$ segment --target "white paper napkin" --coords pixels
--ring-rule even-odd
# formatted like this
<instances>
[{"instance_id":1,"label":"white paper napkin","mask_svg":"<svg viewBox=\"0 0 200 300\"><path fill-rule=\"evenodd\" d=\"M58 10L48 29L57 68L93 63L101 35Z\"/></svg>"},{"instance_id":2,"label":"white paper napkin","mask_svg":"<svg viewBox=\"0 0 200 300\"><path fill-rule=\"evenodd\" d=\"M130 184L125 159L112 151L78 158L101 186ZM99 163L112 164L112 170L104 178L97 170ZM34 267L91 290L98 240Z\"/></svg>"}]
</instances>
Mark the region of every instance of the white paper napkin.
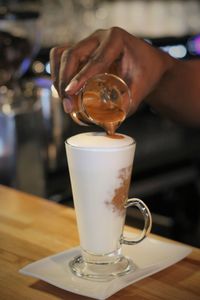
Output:
<instances>
[{"instance_id":1,"label":"white paper napkin","mask_svg":"<svg viewBox=\"0 0 200 300\"><path fill-rule=\"evenodd\" d=\"M123 253L132 259L137 268L133 272L107 282L97 282L79 278L73 275L68 265L70 260L75 256L80 255L80 248L78 247L50 256L30 264L26 266L19 271L22 274L31 276L42 280L55 286L74 293L101 300L106 299L118 291L133 283L171 266L185 257L192 251L190 247L184 246L178 244L159 241L151 238L147 238L137 245L131 246L123 245Z\"/></svg>"}]
</instances>

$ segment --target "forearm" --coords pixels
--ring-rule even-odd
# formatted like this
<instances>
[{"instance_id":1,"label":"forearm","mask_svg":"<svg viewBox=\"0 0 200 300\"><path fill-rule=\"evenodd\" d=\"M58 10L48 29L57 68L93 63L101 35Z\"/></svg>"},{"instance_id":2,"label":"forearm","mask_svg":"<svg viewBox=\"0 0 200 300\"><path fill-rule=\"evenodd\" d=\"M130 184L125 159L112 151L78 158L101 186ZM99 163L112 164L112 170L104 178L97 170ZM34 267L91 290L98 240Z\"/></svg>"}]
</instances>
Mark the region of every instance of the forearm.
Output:
<instances>
[{"instance_id":1,"label":"forearm","mask_svg":"<svg viewBox=\"0 0 200 300\"><path fill-rule=\"evenodd\" d=\"M197 60L183 61L174 60L171 68L163 74L162 78L145 100L147 102L158 112L168 116L175 120L183 122L189 124L189 125L200 126L200 61Z\"/></svg>"}]
</instances>

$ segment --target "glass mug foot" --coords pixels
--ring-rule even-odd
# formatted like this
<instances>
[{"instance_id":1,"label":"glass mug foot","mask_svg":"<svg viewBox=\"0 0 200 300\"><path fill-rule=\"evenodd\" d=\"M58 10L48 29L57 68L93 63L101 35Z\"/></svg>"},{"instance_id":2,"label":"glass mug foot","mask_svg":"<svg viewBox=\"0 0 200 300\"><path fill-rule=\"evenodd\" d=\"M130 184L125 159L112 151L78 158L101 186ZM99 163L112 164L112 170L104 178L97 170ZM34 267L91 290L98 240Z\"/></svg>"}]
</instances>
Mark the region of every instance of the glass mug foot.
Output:
<instances>
[{"instance_id":1,"label":"glass mug foot","mask_svg":"<svg viewBox=\"0 0 200 300\"><path fill-rule=\"evenodd\" d=\"M84 259L82 255L75 257L69 264L72 271L76 276L86 279L97 281L106 281L114 279L114 278L122 276L131 272L135 270L136 266L133 264L132 260L122 255L120 255L113 261L109 258L112 257L116 257L116 252L114 252L106 256L108 257L104 256L103 255L104 261L101 262L101 257L103 256L99 256L100 261L96 257L94 258L98 260L98 262L88 262ZM107 258L107 262L105 261Z\"/></svg>"},{"instance_id":2,"label":"glass mug foot","mask_svg":"<svg viewBox=\"0 0 200 300\"><path fill-rule=\"evenodd\" d=\"M125 275L137 269L132 260L122 255L121 251L122 251L121 244L134 245L142 241L147 235L151 231L152 221L151 214L148 208L143 201L137 198L133 198L126 201L125 208L131 206L135 206L139 209L143 216L144 220L144 226L143 230L141 234L138 238L134 239L129 239L122 234L120 241L120 248L110 253L106 254L99 255L91 254L86 251L82 249L82 255L75 257L69 264L72 271L76 276L86 279L100 281L106 281L111 280L117 277Z\"/></svg>"}]
</instances>

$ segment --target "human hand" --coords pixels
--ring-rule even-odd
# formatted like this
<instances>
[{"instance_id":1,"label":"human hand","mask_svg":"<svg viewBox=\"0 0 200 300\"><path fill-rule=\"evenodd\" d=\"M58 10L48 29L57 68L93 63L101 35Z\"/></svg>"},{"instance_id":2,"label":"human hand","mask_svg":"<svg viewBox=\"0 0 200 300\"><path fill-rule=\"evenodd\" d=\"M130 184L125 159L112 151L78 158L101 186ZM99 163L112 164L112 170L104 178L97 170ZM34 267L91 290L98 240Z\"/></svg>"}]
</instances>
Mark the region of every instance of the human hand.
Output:
<instances>
[{"instance_id":1,"label":"human hand","mask_svg":"<svg viewBox=\"0 0 200 300\"><path fill-rule=\"evenodd\" d=\"M114 73L123 79L129 87L131 95L131 106L130 113L134 113L141 102L156 86L165 72L171 67L171 58L163 52L153 47L146 42L133 36L121 28L114 27L107 30L98 30L88 37L70 48L64 47L57 47L52 49L50 53L51 71L53 83L63 101L64 110L68 113L72 112L74 108L73 96L78 93L88 79L97 74L102 73Z\"/></svg>"}]
</instances>

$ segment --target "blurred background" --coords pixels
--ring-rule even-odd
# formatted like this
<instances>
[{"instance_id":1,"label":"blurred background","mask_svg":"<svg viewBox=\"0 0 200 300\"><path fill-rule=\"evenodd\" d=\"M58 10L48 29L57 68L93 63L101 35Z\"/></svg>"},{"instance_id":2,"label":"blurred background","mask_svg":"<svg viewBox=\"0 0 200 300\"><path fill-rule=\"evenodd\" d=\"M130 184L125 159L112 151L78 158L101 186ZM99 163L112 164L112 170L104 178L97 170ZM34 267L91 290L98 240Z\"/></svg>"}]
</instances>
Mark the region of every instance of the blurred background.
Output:
<instances>
[{"instance_id":1,"label":"blurred background","mask_svg":"<svg viewBox=\"0 0 200 300\"><path fill-rule=\"evenodd\" d=\"M200 1L169 1L99 0L40 0L30 1L22 0L4 1L0 0L0 183L30 193L67 205L73 206L70 183L65 154L64 143L65 139L74 134L90 130L99 130L94 127L87 128L76 125L63 111L62 106L52 85L50 77L49 52L50 48L62 44L71 45L99 28L107 28L113 26L120 26L135 35L146 39L155 46L159 47L177 59L200 59ZM143 104L135 115L125 121L118 131L134 137L137 143L137 147L130 192L130 196L140 197L146 202L153 214L153 232L195 246L200 246L200 130L196 128L190 128L175 123L158 115L147 105ZM141 227L141 217L135 210L130 208L126 222L130 225Z\"/></svg>"}]
</instances>

